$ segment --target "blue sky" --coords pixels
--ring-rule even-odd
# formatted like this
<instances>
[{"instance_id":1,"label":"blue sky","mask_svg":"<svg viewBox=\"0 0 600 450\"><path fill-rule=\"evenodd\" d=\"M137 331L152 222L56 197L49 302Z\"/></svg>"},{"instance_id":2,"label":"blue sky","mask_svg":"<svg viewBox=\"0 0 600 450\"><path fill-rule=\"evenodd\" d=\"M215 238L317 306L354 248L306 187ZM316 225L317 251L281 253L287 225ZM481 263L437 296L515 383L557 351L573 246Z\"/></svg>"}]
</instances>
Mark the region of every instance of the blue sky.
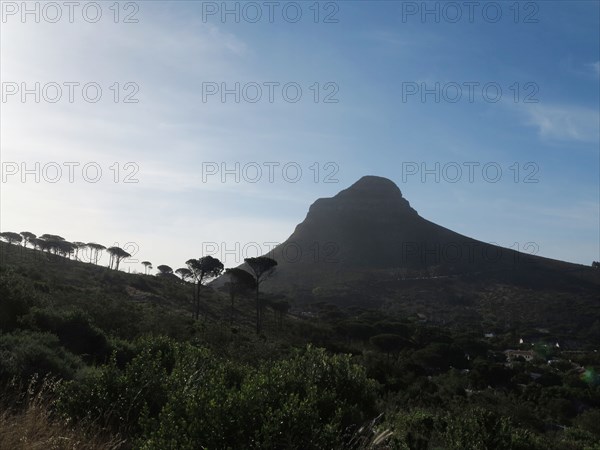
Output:
<instances>
[{"instance_id":1,"label":"blue sky","mask_svg":"<svg viewBox=\"0 0 600 450\"><path fill-rule=\"evenodd\" d=\"M439 20L432 14L422 17L423 2L319 2L316 24L314 2L278 2L271 24L265 2L256 2L263 15L255 24L247 20L255 11L242 3L228 2L228 8L240 8L239 23L232 14L222 17L223 2L154 2L122 3L117 24L109 2L101 4L102 18L91 24L77 9L70 24L65 6L61 20L51 24L52 10L40 11L40 20L4 9L1 36L1 74L4 95L1 106L1 155L3 166L0 229L62 234L66 239L124 245L138 259L176 267L208 250L231 266L255 252L287 239L317 197L330 197L367 174L385 176L396 182L413 207L426 219L481 240L583 264L600 259L599 156L600 11L598 2L520 2L516 18L514 2L478 2L471 21L465 2L428 2L428 9L440 8ZM67 102L65 82L98 84L102 90L101 100L89 104L75 86L73 103ZM10 87L36 84L48 89L38 104L30 96L8 95ZM207 85L233 88L238 81L246 97L206 95ZM233 169L240 164L240 182L205 171L224 164ZM280 88L288 82L301 87L302 95L296 103L287 102ZM86 163L102 169L98 183L87 181L80 170ZM407 94L407 88L435 88L438 82L440 97ZM63 98L50 104L51 82L63 86ZM40 183L31 175L21 178L23 165L32 170L40 162ZM263 96L255 104L246 100L255 94L252 82L261 86ZM57 182L51 183L54 163L64 168ZM73 183L68 180L65 162L75 164ZM124 95L133 93L136 85L135 103L123 103ZM263 167L262 177L252 184L256 165ZM138 23L123 23L124 16L132 11ZM299 7L303 15L296 24L289 20ZM271 103L266 83L277 83ZM439 173L420 177L423 166ZM303 170L298 182L290 182L299 166ZM275 168L271 183L265 163ZM466 163L475 167L471 183ZM328 12L337 23L323 23ZM462 99L451 102L459 86ZM130 261L131 270L141 270L141 265ZM473 83L472 103L466 83ZM503 94L493 103L497 86ZM337 103L323 102L329 93ZM463 17L451 24L457 10ZM497 10L503 15L493 23Z\"/></svg>"}]
</instances>

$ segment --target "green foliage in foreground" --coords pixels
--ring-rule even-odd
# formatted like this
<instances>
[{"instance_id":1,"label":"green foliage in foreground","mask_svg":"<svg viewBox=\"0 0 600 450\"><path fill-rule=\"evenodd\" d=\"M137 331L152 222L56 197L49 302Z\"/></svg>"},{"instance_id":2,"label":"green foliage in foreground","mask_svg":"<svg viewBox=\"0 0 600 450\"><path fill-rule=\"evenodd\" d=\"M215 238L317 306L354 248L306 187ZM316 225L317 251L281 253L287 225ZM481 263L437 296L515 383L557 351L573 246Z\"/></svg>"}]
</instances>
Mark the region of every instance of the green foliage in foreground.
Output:
<instances>
[{"instance_id":1,"label":"green foliage in foreground","mask_svg":"<svg viewBox=\"0 0 600 450\"><path fill-rule=\"evenodd\" d=\"M391 437L388 442L391 448L406 450L437 449L452 450L489 450L493 449L512 450L545 450L549 449L566 450L600 450L598 431L587 431L580 428L570 428L563 432L544 437L518 425L513 419L499 414L488 407L471 406L464 408L452 408L448 411L416 409L409 411L398 411L392 414L379 428L391 430Z\"/></svg>"},{"instance_id":2,"label":"green foliage in foreground","mask_svg":"<svg viewBox=\"0 0 600 450\"><path fill-rule=\"evenodd\" d=\"M254 301L243 296L237 301L235 327L231 328L231 299L206 293L201 321L192 320L192 285L160 277L127 274L73 261L52 264L38 260L0 267L0 386L3 412L19 409L15 386L27 386L35 374L57 378L49 410L53 419L114 436L121 449L229 448L476 449L515 449L600 450L600 355L593 351L562 353L559 349L538 344L534 361L517 359L509 365L502 351L515 337L508 334L489 341L471 330L436 326L380 311L323 306L324 314L305 320L297 316L276 319L265 313L264 336L254 332Z\"/></svg>"},{"instance_id":3,"label":"green foliage in foreground","mask_svg":"<svg viewBox=\"0 0 600 450\"><path fill-rule=\"evenodd\" d=\"M186 343L176 343L164 337L137 341L137 355L121 369L114 360L110 364L88 371L79 379L65 384L58 405L61 412L71 418L103 421L114 431L137 436L136 447L147 449L250 448L340 448L355 426L364 422L375 413L376 390L374 382L367 379L363 368L351 363L349 355L328 355L324 350L308 347L288 358L253 368L220 358L203 348L198 348Z\"/></svg>"}]
</instances>

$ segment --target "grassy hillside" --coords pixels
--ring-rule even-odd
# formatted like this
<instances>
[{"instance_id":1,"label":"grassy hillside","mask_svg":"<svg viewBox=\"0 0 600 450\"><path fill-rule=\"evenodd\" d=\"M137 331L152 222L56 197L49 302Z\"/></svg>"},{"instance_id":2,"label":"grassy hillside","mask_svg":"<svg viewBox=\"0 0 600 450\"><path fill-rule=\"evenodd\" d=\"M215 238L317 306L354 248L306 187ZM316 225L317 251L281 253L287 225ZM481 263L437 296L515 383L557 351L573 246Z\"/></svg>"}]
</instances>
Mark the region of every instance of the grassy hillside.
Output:
<instances>
[{"instance_id":1,"label":"grassy hillside","mask_svg":"<svg viewBox=\"0 0 600 450\"><path fill-rule=\"evenodd\" d=\"M516 285L500 278L493 281L456 279L390 280L389 290L375 293L367 281L351 287L358 299L355 305L335 301L343 293L332 289L316 289L309 302L289 296L293 308L285 316L265 305L263 334L254 333L254 299L242 296L236 300L233 319L228 295L210 288L203 289L200 320L193 320L192 285L170 278L125 273L4 243L0 247L0 381L2 393L0 420L0 448L169 448L346 448L455 449L474 448L559 449L600 448L597 423L600 418L600 357L596 351L600 338L599 314L584 278L579 293L573 285L553 287ZM523 351L517 355L503 352L508 349ZM560 308L567 302L574 311Z\"/></svg>"}]
</instances>

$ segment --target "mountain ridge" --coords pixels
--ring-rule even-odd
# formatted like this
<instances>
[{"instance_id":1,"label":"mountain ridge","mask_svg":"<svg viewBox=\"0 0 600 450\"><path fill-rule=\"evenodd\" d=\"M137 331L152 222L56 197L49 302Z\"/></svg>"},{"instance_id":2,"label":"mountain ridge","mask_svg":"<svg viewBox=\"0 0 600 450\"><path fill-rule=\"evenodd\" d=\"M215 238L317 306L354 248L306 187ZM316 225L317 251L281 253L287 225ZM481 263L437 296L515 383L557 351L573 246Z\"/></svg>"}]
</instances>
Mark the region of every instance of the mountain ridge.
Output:
<instances>
[{"instance_id":1,"label":"mountain ridge","mask_svg":"<svg viewBox=\"0 0 600 450\"><path fill-rule=\"evenodd\" d=\"M358 283L387 284L390 280L421 279L462 276L484 278L500 278L531 284L555 283L570 277L569 273L589 270L586 266L528 254L473 239L434 223L420 216L393 181L383 177L368 174L332 197L318 199L310 205L305 219L297 225L289 238L265 255L278 261L277 269L264 288L270 291L296 291L312 292L315 288L344 287L351 291ZM570 279L567 284L571 285L575 282Z\"/></svg>"}]
</instances>

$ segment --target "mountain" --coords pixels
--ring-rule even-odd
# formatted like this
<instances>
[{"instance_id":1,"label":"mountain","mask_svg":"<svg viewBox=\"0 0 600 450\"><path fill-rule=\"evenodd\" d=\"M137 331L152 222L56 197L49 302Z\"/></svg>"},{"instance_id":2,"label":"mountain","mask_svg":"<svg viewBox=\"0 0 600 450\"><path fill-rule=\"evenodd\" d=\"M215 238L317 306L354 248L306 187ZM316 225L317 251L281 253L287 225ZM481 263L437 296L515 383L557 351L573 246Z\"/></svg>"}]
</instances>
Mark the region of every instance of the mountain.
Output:
<instances>
[{"instance_id":1,"label":"mountain","mask_svg":"<svg viewBox=\"0 0 600 450\"><path fill-rule=\"evenodd\" d=\"M581 266L538 257L482 242L459 234L422 218L403 196L399 188L389 179L373 176L366 176L331 198L321 198L311 205L305 220L297 226L292 235L268 255L278 261L277 274L273 277L274 284L290 283L296 285L315 283L342 282L378 272L396 273L404 278L428 276L447 276L539 267L553 268L564 271L581 269Z\"/></svg>"},{"instance_id":2,"label":"mountain","mask_svg":"<svg viewBox=\"0 0 600 450\"><path fill-rule=\"evenodd\" d=\"M543 315L542 323L550 324L565 318L566 310L572 308L571 323L575 324L600 317L600 271L584 266L522 253L476 240L447 229L421 217L391 180L375 176L366 176L333 197L317 199L310 207L307 215L287 240L266 255L278 261L276 272L262 285L265 291L287 295L297 304L321 302L349 305L380 306L437 317L443 322L467 316L474 322L482 319L487 312L514 322L516 314L520 319L533 324Z\"/></svg>"}]
</instances>

